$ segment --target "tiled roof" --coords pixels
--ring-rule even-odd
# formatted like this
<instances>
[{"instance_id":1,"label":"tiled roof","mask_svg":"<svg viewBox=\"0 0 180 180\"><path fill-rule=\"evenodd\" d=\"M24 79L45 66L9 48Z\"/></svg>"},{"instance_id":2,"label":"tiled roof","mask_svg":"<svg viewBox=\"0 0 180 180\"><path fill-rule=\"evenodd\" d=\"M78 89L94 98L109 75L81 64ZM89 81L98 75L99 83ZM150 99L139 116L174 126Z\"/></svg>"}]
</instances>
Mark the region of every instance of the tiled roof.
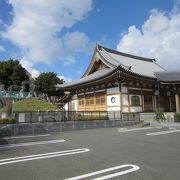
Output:
<instances>
[{"instance_id":1,"label":"tiled roof","mask_svg":"<svg viewBox=\"0 0 180 180\"><path fill-rule=\"evenodd\" d=\"M95 81L104 77L110 74L116 69L120 67L128 71L137 75L144 76L142 77L156 78L154 72L161 72L165 71L161 66L157 64L155 59L146 58L132 55L113 50L107 48L99 45L97 45L91 62L84 75L78 80L60 85L55 86L58 88L66 88L76 86L90 82ZM90 74L91 71L90 71L92 67L95 62L97 57L101 59L107 66L109 68L102 69ZM95 56L98 54L100 56Z\"/></svg>"},{"instance_id":2,"label":"tiled roof","mask_svg":"<svg viewBox=\"0 0 180 180\"><path fill-rule=\"evenodd\" d=\"M156 63L155 59L152 59L140 57L124 53L113 50L107 48L101 47L103 46L98 46L98 51L100 52L101 56L103 56L105 60L109 61L112 65L125 67L127 69L137 74L151 77L155 77L154 74L154 72L159 71L164 71L164 70L161 66Z\"/></svg>"},{"instance_id":3,"label":"tiled roof","mask_svg":"<svg viewBox=\"0 0 180 180\"><path fill-rule=\"evenodd\" d=\"M154 73L158 80L159 79L161 81L180 81L180 71L167 71L163 72L156 72Z\"/></svg>"},{"instance_id":4,"label":"tiled roof","mask_svg":"<svg viewBox=\"0 0 180 180\"><path fill-rule=\"evenodd\" d=\"M104 69L97 71L93 73L78 80L73 81L69 83L59 84L61 85L56 85L57 88L64 88L73 86L78 85L92 81L98 80L98 79L102 78L102 77L107 75L114 71L116 69L112 68L111 69L109 68L104 68Z\"/></svg>"}]
</instances>

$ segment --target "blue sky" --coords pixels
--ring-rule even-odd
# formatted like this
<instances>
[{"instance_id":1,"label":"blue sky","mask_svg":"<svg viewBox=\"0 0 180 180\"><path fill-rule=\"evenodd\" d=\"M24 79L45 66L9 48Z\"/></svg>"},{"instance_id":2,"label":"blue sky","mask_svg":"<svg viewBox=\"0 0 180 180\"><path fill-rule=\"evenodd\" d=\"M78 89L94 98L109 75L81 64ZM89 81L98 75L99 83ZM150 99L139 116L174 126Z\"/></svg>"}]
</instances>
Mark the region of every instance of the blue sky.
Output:
<instances>
[{"instance_id":1,"label":"blue sky","mask_svg":"<svg viewBox=\"0 0 180 180\"><path fill-rule=\"evenodd\" d=\"M156 58L159 64L168 69L180 69L180 54L179 50L180 44L180 10L179 1L171 0L111 0L31 0L27 1L17 0L0 0L0 61L11 58L20 60L23 66L25 67L35 76L42 72L47 72L52 71L56 73L67 81L78 79L85 71L91 59L96 42L110 48L129 53L146 57Z\"/></svg>"}]
</instances>

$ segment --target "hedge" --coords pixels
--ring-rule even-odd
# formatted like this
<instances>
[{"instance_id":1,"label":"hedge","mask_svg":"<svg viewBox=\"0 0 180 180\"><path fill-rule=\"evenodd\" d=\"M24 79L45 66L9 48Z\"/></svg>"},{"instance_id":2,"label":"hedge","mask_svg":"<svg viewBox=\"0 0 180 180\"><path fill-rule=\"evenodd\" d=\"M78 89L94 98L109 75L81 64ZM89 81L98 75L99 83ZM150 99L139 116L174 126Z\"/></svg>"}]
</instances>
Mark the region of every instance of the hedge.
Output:
<instances>
[{"instance_id":1,"label":"hedge","mask_svg":"<svg viewBox=\"0 0 180 180\"><path fill-rule=\"evenodd\" d=\"M180 122L180 113L175 113L174 116L174 121L176 122Z\"/></svg>"},{"instance_id":2,"label":"hedge","mask_svg":"<svg viewBox=\"0 0 180 180\"><path fill-rule=\"evenodd\" d=\"M0 119L0 124L13 124L17 123L17 120L16 119L6 118L2 118L4 119Z\"/></svg>"},{"instance_id":3,"label":"hedge","mask_svg":"<svg viewBox=\"0 0 180 180\"><path fill-rule=\"evenodd\" d=\"M90 116L92 115L83 115L85 116L81 115L73 115L75 116L70 116L69 119L72 120L77 121L81 121L86 120L84 121L91 120L107 120L110 118L106 115L100 115L102 116L94 115Z\"/></svg>"}]
</instances>

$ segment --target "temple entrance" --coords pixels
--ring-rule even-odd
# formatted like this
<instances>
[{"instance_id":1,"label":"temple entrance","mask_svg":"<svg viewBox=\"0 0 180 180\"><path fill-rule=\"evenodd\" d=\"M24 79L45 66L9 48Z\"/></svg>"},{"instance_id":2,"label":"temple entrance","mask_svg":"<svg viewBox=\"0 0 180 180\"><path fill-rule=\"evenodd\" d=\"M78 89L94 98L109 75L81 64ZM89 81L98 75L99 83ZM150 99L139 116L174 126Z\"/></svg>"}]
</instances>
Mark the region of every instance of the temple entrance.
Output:
<instances>
[{"instance_id":1,"label":"temple entrance","mask_svg":"<svg viewBox=\"0 0 180 180\"><path fill-rule=\"evenodd\" d=\"M144 95L144 112L153 112L153 99L151 95Z\"/></svg>"}]
</instances>

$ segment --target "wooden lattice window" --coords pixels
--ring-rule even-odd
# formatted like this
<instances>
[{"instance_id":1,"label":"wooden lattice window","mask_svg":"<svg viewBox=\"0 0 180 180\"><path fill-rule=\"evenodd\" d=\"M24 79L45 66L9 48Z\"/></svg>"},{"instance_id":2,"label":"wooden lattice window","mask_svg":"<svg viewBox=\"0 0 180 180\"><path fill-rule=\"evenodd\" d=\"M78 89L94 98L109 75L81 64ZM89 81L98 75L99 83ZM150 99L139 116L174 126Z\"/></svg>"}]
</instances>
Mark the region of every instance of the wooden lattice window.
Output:
<instances>
[{"instance_id":1,"label":"wooden lattice window","mask_svg":"<svg viewBox=\"0 0 180 180\"><path fill-rule=\"evenodd\" d=\"M97 96L96 99L96 104L99 105L104 105L105 103L105 97L103 96Z\"/></svg>"},{"instance_id":2,"label":"wooden lattice window","mask_svg":"<svg viewBox=\"0 0 180 180\"><path fill-rule=\"evenodd\" d=\"M86 104L87 106L91 106L94 105L94 101L93 97L90 97L86 98Z\"/></svg>"},{"instance_id":3,"label":"wooden lattice window","mask_svg":"<svg viewBox=\"0 0 180 180\"><path fill-rule=\"evenodd\" d=\"M84 106L84 99L79 99L78 102L79 107L80 106Z\"/></svg>"},{"instance_id":4,"label":"wooden lattice window","mask_svg":"<svg viewBox=\"0 0 180 180\"><path fill-rule=\"evenodd\" d=\"M140 106L140 97L138 96L131 96L131 105L134 106Z\"/></svg>"}]
</instances>

